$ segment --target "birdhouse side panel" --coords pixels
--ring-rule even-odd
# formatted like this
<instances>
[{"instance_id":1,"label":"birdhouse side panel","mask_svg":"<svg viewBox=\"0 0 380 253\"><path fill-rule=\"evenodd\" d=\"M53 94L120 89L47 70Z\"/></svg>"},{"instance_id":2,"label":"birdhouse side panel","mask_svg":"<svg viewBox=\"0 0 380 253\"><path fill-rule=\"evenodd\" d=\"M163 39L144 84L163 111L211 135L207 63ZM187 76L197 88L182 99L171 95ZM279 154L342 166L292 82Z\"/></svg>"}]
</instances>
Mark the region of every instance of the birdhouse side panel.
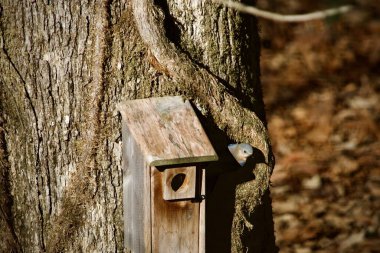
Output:
<instances>
[{"instance_id":1,"label":"birdhouse side panel","mask_svg":"<svg viewBox=\"0 0 380 253\"><path fill-rule=\"evenodd\" d=\"M139 147L134 139L130 134L127 127L124 124L123 129L123 154L124 158L123 171L123 190L124 234L125 247L135 253L143 253L151 251L151 233L150 198L150 170Z\"/></svg>"}]
</instances>

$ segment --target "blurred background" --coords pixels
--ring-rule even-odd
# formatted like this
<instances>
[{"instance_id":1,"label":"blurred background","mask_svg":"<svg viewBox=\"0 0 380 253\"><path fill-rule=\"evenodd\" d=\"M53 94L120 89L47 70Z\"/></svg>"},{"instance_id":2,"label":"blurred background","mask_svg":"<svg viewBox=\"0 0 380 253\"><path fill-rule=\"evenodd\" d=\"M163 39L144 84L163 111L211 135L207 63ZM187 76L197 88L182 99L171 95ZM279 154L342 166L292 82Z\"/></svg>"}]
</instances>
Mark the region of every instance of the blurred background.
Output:
<instances>
[{"instance_id":1,"label":"blurred background","mask_svg":"<svg viewBox=\"0 0 380 253\"><path fill-rule=\"evenodd\" d=\"M293 252L300 253L319 252L380 252L380 104L380 1L360 0L354 10L336 18L294 24L282 23L259 19L262 48L261 64L262 78L269 129L276 159L276 166L271 179L274 217L277 243L282 253ZM344 1L258 0L257 4L259 8L285 14L306 13L348 3Z\"/></svg>"}]
</instances>

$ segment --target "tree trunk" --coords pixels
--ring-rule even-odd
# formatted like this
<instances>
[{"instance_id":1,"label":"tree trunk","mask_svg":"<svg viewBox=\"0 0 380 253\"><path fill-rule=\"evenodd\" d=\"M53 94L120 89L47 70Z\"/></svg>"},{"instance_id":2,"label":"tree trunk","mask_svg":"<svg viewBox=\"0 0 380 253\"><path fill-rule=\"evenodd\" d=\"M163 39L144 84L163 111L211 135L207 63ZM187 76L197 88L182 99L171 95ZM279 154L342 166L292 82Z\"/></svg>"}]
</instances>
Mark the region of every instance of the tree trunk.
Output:
<instances>
[{"instance_id":1,"label":"tree trunk","mask_svg":"<svg viewBox=\"0 0 380 253\"><path fill-rule=\"evenodd\" d=\"M6 239L0 247L0 251L49 252L123 252L121 141L121 122L115 106L122 100L169 95L180 95L191 100L199 111L204 124L217 143L216 151L223 158L227 142L248 142L258 151L248 172L255 178L235 185L231 190L233 204L229 222L213 219L213 212L223 207L224 193L216 191L208 202L207 252L276 252L269 192L269 178L274 164L267 133L259 77L259 41L256 20L208 1L190 0L150 1L146 0L122 1L42 1L2 0L0 4L0 47L0 190L1 224L0 237ZM228 231L224 235L216 236L218 223L225 225ZM220 176L216 188L224 188L223 176ZM228 242L217 241L228 237Z\"/></svg>"}]
</instances>

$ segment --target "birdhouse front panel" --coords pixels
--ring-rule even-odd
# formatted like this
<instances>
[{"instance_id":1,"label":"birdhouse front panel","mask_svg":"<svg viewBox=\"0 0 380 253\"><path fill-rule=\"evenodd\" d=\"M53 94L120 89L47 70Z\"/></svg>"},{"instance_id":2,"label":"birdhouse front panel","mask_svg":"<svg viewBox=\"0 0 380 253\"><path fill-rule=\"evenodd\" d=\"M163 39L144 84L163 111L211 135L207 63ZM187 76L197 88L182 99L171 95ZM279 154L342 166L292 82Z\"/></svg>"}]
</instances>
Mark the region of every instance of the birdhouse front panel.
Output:
<instances>
[{"instance_id":1,"label":"birdhouse front panel","mask_svg":"<svg viewBox=\"0 0 380 253\"><path fill-rule=\"evenodd\" d=\"M204 217L202 218L204 214L205 202L200 198L196 200L192 194L192 198L168 201L163 198L164 191L173 190L171 183L168 186L167 180L173 179L173 177L168 177L158 169L153 166L151 170L152 186L151 204L152 210L152 252L162 253L173 252L195 253L204 252ZM204 190L205 178L200 174L198 178L200 183L200 191L197 195L204 194ZM182 174L181 170L186 173L187 167L182 170L172 169L167 169L168 171L175 172ZM184 187L185 191L188 186L185 179L177 191ZM202 173L205 170L198 168L198 172ZM197 172L195 166L191 172Z\"/></svg>"}]
</instances>

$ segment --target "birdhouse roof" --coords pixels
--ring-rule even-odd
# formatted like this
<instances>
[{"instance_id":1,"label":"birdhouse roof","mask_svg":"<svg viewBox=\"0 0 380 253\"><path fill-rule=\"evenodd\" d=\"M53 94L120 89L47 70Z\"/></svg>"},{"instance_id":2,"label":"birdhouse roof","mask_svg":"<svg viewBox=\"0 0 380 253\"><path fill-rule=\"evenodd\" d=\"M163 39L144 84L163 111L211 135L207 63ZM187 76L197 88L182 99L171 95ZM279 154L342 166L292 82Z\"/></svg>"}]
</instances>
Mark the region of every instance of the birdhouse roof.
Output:
<instances>
[{"instance_id":1,"label":"birdhouse roof","mask_svg":"<svg viewBox=\"0 0 380 253\"><path fill-rule=\"evenodd\" d=\"M118 108L127 127L129 132L132 136L143 153L147 162L152 166L157 166L216 161L218 157L198 119L190 103L179 96L164 97L130 100L119 104Z\"/></svg>"}]
</instances>

